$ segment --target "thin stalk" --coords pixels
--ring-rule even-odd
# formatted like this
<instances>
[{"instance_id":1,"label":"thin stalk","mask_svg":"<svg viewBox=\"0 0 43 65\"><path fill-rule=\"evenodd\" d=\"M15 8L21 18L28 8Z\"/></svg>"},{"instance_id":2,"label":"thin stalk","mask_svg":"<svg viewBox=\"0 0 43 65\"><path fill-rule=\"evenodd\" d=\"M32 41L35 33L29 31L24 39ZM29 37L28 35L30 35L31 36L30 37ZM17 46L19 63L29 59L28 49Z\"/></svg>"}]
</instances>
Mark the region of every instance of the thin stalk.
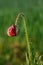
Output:
<instances>
[{"instance_id":1,"label":"thin stalk","mask_svg":"<svg viewBox=\"0 0 43 65\"><path fill-rule=\"evenodd\" d=\"M30 60L30 64L32 65L32 58L31 54L30 45L28 37L27 29L26 24L26 20L23 13L19 13L16 19L15 25L17 25L19 17L22 17L23 18L24 26L25 33L26 37L27 45L28 51L29 59L28 63Z\"/></svg>"},{"instance_id":2,"label":"thin stalk","mask_svg":"<svg viewBox=\"0 0 43 65\"><path fill-rule=\"evenodd\" d=\"M33 65L31 64L32 62L31 52L30 45L28 37L27 29L26 25L26 21L24 17L23 16L24 26L25 32L27 44L28 52L30 64Z\"/></svg>"},{"instance_id":3,"label":"thin stalk","mask_svg":"<svg viewBox=\"0 0 43 65\"><path fill-rule=\"evenodd\" d=\"M17 25L19 18L24 15L23 12L21 13L19 13L16 19L15 24L16 25Z\"/></svg>"}]
</instances>

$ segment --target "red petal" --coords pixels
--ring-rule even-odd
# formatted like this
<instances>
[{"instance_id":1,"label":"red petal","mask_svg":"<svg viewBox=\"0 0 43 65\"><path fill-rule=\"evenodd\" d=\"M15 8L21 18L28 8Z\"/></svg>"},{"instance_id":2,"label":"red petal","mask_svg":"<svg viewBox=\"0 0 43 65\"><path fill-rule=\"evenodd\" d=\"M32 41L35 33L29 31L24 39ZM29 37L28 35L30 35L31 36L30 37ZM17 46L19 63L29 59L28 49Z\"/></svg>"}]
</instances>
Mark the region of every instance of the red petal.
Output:
<instances>
[{"instance_id":1,"label":"red petal","mask_svg":"<svg viewBox=\"0 0 43 65\"><path fill-rule=\"evenodd\" d=\"M8 36L16 36L16 26L14 25L13 27L13 25L9 27L7 32Z\"/></svg>"}]
</instances>

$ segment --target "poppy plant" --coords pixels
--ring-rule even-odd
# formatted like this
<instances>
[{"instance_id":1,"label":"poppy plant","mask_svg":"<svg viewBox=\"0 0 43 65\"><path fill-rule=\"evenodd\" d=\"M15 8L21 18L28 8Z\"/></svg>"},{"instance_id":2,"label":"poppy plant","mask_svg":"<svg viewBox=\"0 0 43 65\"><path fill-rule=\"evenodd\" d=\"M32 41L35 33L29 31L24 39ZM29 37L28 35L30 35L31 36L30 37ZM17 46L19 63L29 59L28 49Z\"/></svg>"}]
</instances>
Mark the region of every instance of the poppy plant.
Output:
<instances>
[{"instance_id":1,"label":"poppy plant","mask_svg":"<svg viewBox=\"0 0 43 65\"><path fill-rule=\"evenodd\" d=\"M17 36L17 35L19 31L18 27L17 26L18 20L21 16L22 17L24 24L25 33L26 37L27 45L29 58L29 61L32 63L31 60L32 62L32 57L30 48L30 44L28 39L28 35L26 25L26 21L23 13L19 13L16 19L15 24L9 27L7 31L7 35L10 36ZM26 55L26 57L27 57L27 56ZM27 58L26 59L27 61ZM29 65L29 64L28 63L28 65ZM31 64L31 65L32 65L33 64Z\"/></svg>"}]
</instances>

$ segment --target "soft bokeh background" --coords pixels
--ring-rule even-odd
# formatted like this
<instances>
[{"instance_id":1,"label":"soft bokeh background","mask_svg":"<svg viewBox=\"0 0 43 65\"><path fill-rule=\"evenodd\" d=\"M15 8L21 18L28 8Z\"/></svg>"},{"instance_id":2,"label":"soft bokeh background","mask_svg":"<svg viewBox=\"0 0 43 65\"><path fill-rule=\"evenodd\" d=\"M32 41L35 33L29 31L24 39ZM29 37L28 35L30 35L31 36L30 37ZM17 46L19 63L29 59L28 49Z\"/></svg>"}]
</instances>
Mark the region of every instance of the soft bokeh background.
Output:
<instances>
[{"instance_id":1,"label":"soft bokeh background","mask_svg":"<svg viewBox=\"0 0 43 65\"><path fill-rule=\"evenodd\" d=\"M32 42L32 44L34 48L35 51L39 51L39 54L40 52L43 56L43 0L0 0L0 65L11 65L11 61L13 65L14 64L18 64L17 65L22 63L22 62L26 62L24 61L26 60L22 61L23 59L23 57L21 61L20 62L20 58L18 61L15 57L16 53L15 55L14 50L15 47L13 47L17 45L18 47L20 45L21 50L22 48L26 48L25 43L26 45L26 40L25 35L23 23L21 19L20 20L19 24L20 30L20 32L18 36L16 37L8 37L6 32L7 32L8 27L14 23L18 13L22 11L24 13L27 23L26 21L27 26L28 34L30 42ZM23 51L21 55L21 51L19 54L25 58L22 54L23 54ZM16 63L17 61L18 63L19 64Z\"/></svg>"}]
</instances>

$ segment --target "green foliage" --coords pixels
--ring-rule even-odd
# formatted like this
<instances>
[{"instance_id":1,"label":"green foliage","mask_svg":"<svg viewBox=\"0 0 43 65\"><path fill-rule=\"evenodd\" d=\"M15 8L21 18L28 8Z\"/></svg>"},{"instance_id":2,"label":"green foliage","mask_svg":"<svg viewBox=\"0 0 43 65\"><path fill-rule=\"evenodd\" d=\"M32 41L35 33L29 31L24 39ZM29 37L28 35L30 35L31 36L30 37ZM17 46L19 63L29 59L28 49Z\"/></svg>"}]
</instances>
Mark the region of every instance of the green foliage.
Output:
<instances>
[{"instance_id":1,"label":"green foliage","mask_svg":"<svg viewBox=\"0 0 43 65\"><path fill-rule=\"evenodd\" d=\"M11 47L11 48L9 47L13 45L13 43L18 42L20 42L20 46L22 44L24 44L25 47L26 41L25 37L24 26L22 21L20 18L21 23L19 23L20 30L20 34L16 37L8 37L6 32L7 32L8 27L14 23L17 15L19 12L23 11L25 15L27 21L26 24L27 24L28 36L31 43L32 41L32 46L31 50L32 48L33 57L36 57L34 55L36 54L34 53L38 51L40 54L41 55L43 55L43 0L0 0L0 65L5 65L6 63L10 63L11 61L12 64L16 64L17 61L19 65L20 64L24 64L22 63L24 62L25 65L25 61L23 61L21 59L21 62L19 58L19 62L17 57L17 59L13 59L16 57L12 58L12 57L14 53L13 49L14 50L15 49ZM7 60L6 58L6 54L8 58ZM28 51L26 49L23 50Z\"/></svg>"}]
</instances>

